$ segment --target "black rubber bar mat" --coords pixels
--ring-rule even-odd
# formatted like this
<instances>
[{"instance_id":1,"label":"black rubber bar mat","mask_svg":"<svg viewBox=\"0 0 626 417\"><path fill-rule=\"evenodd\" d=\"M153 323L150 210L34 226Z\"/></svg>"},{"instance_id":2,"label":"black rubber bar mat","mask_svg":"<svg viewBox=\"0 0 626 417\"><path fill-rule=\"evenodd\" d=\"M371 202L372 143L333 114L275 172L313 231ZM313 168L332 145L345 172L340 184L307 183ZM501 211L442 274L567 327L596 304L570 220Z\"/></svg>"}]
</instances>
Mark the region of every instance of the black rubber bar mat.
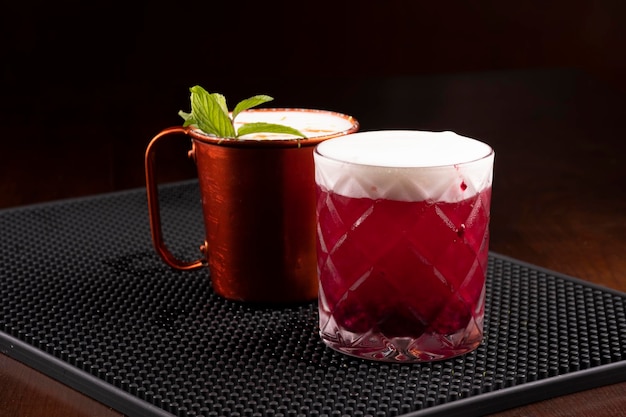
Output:
<instances>
[{"instance_id":1,"label":"black rubber bar mat","mask_svg":"<svg viewBox=\"0 0 626 417\"><path fill-rule=\"evenodd\" d=\"M207 271L177 272L163 265L151 247L145 191L137 190L2 210L0 214L0 351L129 416L435 416L478 416L568 393L626 380L626 295L496 254L491 254L488 275L485 340L475 352L449 360L413 365L369 362L339 354L325 347L318 337L316 303L278 307L242 304L223 300L212 292ZM165 238L173 252L182 257L196 259L203 236L200 201L195 180L162 186L161 195Z\"/></svg>"}]
</instances>

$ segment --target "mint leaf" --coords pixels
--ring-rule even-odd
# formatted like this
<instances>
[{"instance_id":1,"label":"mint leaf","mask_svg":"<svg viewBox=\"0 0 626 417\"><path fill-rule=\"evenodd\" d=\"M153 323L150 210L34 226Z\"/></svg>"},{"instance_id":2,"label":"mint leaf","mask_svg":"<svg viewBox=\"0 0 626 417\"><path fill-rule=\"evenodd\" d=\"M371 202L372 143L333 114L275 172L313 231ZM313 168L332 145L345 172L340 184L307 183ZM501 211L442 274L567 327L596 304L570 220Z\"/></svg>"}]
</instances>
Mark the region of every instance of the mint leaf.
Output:
<instances>
[{"instance_id":1,"label":"mint leaf","mask_svg":"<svg viewBox=\"0 0 626 417\"><path fill-rule=\"evenodd\" d=\"M195 120L191 114L192 113L187 113L181 110L178 113L180 117L182 117L184 120L183 127L190 126L188 125L195 124Z\"/></svg>"},{"instance_id":2,"label":"mint leaf","mask_svg":"<svg viewBox=\"0 0 626 417\"><path fill-rule=\"evenodd\" d=\"M200 86L196 85L190 88L191 113L180 110L178 114L184 120L183 127L193 126L208 134L223 138L236 138L243 135L254 133L270 133L289 134L304 138L303 134L296 129L282 125L262 122L244 124L236 132L234 121L238 114L248 109L273 100L269 95L257 95L241 101L236 106L231 115L229 113L225 96L218 93L210 93Z\"/></svg>"},{"instance_id":3,"label":"mint leaf","mask_svg":"<svg viewBox=\"0 0 626 417\"><path fill-rule=\"evenodd\" d=\"M190 89L191 93L191 106L192 110L191 114L197 127L206 133L225 138L237 137L232 121L229 117L224 96L216 93L212 95L199 86L195 86Z\"/></svg>"},{"instance_id":4,"label":"mint leaf","mask_svg":"<svg viewBox=\"0 0 626 417\"><path fill-rule=\"evenodd\" d=\"M265 95L257 95L243 100L238 103L233 111L232 115L233 121L239 113L245 110L255 107L259 105L273 100L273 98L269 96Z\"/></svg>"},{"instance_id":5,"label":"mint leaf","mask_svg":"<svg viewBox=\"0 0 626 417\"><path fill-rule=\"evenodd\" d=\"M253 122L251 123L246 123L239 127L238 132L238 136L242 136L247 134L256 133L269 133L290 134L299 137L306 138L300 131L296 129L291 127L278 124L267 123L263 122Z\"/></svg>"},{"instance_id":6,"label":"mint leaf","mask_svg":"<svg viewBox=\"0 0 626 417\"><path fill-rule=\"evenodd\" d=\"M209 95L214 98L216 102L219 106L223 113L229 118L229 114L227 105L225 97L221 94L217 93L213 93Z\"/></svg>"},{"instance_id":7,"label":"mint leaf","mask_svg":"<svg viewBox=\"0 0 626 417\"><path fill-rule=\"evenodd\" d=\"M214 123L217 127L220 133L217 135L225 138L236 137L237 135L234 126L233 120L230 116L228 110L225 97L218 93L214 93L209 95L215 102L219 108L213 108L212 111L215 112Z\"/></svg>"}]
</instances>

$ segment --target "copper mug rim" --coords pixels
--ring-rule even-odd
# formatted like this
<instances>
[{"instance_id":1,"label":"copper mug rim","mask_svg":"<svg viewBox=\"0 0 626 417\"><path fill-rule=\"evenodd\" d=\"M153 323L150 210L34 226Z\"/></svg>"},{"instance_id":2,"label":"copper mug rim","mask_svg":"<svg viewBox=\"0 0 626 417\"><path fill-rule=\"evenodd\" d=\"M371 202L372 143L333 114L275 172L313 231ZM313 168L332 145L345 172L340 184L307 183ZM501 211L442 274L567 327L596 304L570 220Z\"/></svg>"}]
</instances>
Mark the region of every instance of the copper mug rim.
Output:
<instances>
[{"instance_id":1,"label":"copper mug rim","mask_svg":"<svg viewBox=\"0 0 626 417\"><path fill-rule=\"evenodd\" d=\"M322 113L342 118L352 123L348 129L333 131L326 131L316 136L312 136L304 138L266 139L244 138L224 138L217 136L208 134L195 127L190 127L187 132L192 138L205 143L229 147L274 148L297 147L303 147L314 146L325 140L333 137L346 135L358 131L360 126L358 121L352 116L339 112L327 110L304 108L294 108L281 107L277 108L271 108L251 109L245 110L246 113L283 112Z\"/></svg>"}]
</instances>

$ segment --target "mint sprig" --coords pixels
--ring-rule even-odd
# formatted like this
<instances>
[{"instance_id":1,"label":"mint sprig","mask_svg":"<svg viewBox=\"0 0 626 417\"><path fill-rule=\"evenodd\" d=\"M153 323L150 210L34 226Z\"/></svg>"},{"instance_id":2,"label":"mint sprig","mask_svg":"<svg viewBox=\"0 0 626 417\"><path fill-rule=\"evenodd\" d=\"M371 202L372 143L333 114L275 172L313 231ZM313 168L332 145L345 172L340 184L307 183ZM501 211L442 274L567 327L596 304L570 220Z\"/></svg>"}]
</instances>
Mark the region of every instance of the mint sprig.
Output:
<instances>
[{"instance_id":1,"label":"mint sprig","mask_svg":"<svg viewBox=\"0 0 626 417\"><path fill-rule=\"evenodd\" d=\"M257 95L243 100L238 103L230 115L225 97L218 93L210 93L200 86L195 86L190 88L191 95L190 99L191 105L191 112L187 113L181 110L178 114L184 119L183 126L194 126L207 134L222 138L237 138L244 135L255 133L269 133L288 134L305 139L305 135L295 128L283 125L263 122L246 123L235 130L234 120L241 112L273 100L269 95Z\"/></svg>"}]
</instances>

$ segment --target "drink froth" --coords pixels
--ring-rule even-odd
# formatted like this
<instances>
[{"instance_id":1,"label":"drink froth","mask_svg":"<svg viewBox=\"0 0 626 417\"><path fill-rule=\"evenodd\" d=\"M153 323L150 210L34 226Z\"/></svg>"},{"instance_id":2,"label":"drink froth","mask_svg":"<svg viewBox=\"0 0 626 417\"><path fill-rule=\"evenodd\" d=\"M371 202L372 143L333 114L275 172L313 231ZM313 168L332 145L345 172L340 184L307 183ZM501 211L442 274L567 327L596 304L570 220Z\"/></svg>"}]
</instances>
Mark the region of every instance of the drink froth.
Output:
<instances>
[{"instance_id":1,"label":"drink froth","mask_svg":"<svg viewBox=\"0 0 626 417\"><path fill-rule=\"evenodd\" d=\"M355 122L352 118L342 114L326 111L319 111L307 109L263 109L259 110L249 110L238 114L235 120L235 128L237 129L242 125L255 122L261 122L285 125L296 129L303 133L307 138L313 138L336 134L342 132L346 132L354 127ZM274 140L295 139L295 136L287 134L259 133L244 135L238 139L261 139Z\"/></svg>"},{"instance_id":2,"label":"drink froth","mask_svg":"<svg viewBox=\"0 0 626 417\"><path fill-rule=\"evenodd\" d=\"M449 131L441 132L385 130L357 133L323 142L318 146L314 155L316 163L324 169L316 169L316 181L319 185L340 195L357 198L386 199L404 201L421 201L426 200L456 202L469 198L491 185L494 152L487 144Z\"/></svg>"}]
</instances>

